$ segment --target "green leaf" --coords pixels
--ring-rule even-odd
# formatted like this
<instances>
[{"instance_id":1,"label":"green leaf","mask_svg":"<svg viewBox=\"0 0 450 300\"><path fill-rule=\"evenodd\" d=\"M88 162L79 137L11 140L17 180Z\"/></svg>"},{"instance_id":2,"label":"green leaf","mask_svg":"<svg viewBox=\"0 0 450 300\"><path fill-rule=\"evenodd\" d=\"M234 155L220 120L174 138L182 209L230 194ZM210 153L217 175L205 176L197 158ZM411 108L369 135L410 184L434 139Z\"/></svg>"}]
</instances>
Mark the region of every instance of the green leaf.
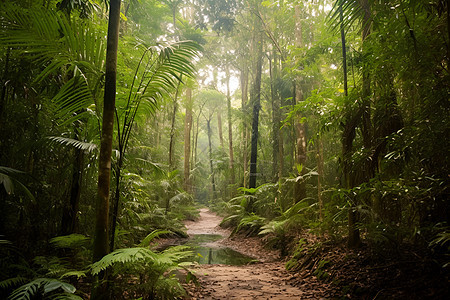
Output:
<instances>
[{"instance_id":1,"label":"green leaf","mask_svg":"<svg viewBox=\"0 0 450 300\"><path fill-rule=\"evenodd\" d=\"M303 169L303 165L301 164L296 164L296 169L297 167L298 174L302 174Z\"/></svg>"},{"instance_id":2,"label":"green leaf","mask_svg":"<svg viewBox=\"0 0 450 300\"><path fill-rule=\"evenodd\" d=\"M11 300L28 299L33 299L40 295L45 296L45 295L57 290L60 289L67 293L72 294L77 290L73 285L55 279L43 278L38 278L30 282L23 285L12 292L12 294L7 298Z\"/></svg>"},{"instance_id":3,"label":"green leaf","mask_svg":"<svg viewBox=\"0 0 450 300\"><path fill-rule=\"evenodd\" d=\"M140 244L140 246L148 246L149 243L154 239L160 236L160 235L169 234L173 234L173 232L168 230L154 230L144 238Z\"/></svg>"},{"instance_id":4,"label":"green leaf","mask_svg":"<svg viewBox=\"0 0 450 300\"><path fill-rule=\"evenodd\" d=\"M87 245L90 240L90 238L85 236L81 234L69 234L71 235L61 236L55 237L50 240L50 243L59 248L75 248L79 247L83 245Z\"/></svg>"}]
</instances>

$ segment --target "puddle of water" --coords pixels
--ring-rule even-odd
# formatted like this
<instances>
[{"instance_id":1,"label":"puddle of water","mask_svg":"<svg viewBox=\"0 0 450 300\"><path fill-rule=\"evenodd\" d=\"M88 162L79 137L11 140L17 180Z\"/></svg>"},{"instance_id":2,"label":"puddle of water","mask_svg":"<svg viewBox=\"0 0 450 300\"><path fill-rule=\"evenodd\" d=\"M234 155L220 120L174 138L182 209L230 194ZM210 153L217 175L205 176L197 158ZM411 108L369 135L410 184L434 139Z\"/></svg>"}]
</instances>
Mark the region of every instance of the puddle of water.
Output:
<instances>
[{"instance_id":1,"label":"puddle of water","mask_svg":"<svg viewBox=\"0 0 450 300\"><path fill-rule=\"evenodd\" d=\"M255 261L255 259L234 250L215 243L224 237L222 235L212 234L201 234L197 235L193 235L188 239L183 239L171 245L166 245L159 250L161 251L170 246L183 244L190 247L194 253L194 257L189 261L194 261L200 264L216 264L239 265L243 265Z\"/></svg>"},{"instance_id":2,"label":"puddle of water","mask_svg":"<svg viewBox=\"0 0 450 300\"><path fill-rule=\"evenodd\" d=\"M224 237L220 235L206 234L202 234L200 235L193 235L186 244L192 247L192 249L195 254L194 260L200 264L216 264L239 265L243 265L254 261L253 258L248 256L229 248L222 247L213 243L223 238Z\"/></svg>"}]
</instances>

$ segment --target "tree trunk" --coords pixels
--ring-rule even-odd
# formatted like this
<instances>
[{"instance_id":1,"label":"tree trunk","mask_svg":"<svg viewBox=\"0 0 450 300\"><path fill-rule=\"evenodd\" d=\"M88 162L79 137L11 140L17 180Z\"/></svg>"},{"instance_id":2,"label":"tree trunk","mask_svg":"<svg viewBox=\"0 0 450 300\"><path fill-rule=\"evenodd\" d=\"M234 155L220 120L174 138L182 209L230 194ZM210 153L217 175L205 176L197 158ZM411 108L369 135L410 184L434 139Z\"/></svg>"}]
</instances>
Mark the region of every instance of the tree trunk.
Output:
<instances>
[{"instance_id":1,"label":"tree trunk","mask_svg":"<svg viewBox=\"0 0 450 300\"><path fill-rule=\"evenodd\" d=\"M248 147L249 133L247 123L245 116L247 115L248 91L248 68L246 63L244 62L243 70L242 70L240 75L240 79L242 98L242 111L244 116L243 123L243 130L242 135L243 149L242 153L243 157L243 171L242 184L245 188L247 186L248 156Z\"/></svg>"},{"instance_id":2,"label":"tree trunk","mask_svg":"<svg viewBox=\"0 0 450 300\"><path fill-rule=\"evenodd\" d=\"M323 146L323 142L322 137L318 137L317 156L317 168L318 172L317 187L318 198L319 210L319 217L320 221L323 221L323 213L324 207L322 195L322 183L324 171Z\"/></svg>"},{"instance_id":3,"label":"tree trunk","mask_svg":"<svg viewBox=\"0 0 450 300\"><path fill-rule=\"evenodd\" d=\"M306 135L305 124L301 120L300 116L297 116L294 122L296 140L295 161L296 168L298 172L297 176L301 176L305 174L306 156L306 144ZM296 35L296 47L301 48L303 44L302 26L301 17L300 7L298 5L295 7L296 29L295 31ZM294 203L297 203L306 197L306 182L304 179L300 179L295 182L294 189ZM298 104L303 101L303 92L301 84L302 79L301 76L297 76L295 83L295 103Z\"/></svg>"},{"instance_id":4,"label":"tree trunk","mask_svg":"<svg viewBox=\"0 0 450 300\"><path fill-rule=\"evenodd\" d=\"M220 145L222 149L224 148L223 131L222 126L222 122L221 113L219 109L217 112L218 129Z\"/></svg>"},{"instance_id":5,"label":"tree trunk","mask_svg":"<svg viewBox=\"0 0 450 300\"><path fill-rule=\"evenodd\" d=\"M184 138L184 188L187 193L192 193L190 178L190 164L191 144L191 140L192 118L192 89L187 87L186 92L186 111L185 115Z\"/></svg>"},{"instance_id":6,"label":"tree trunk","mask_svg":"<svg viewBox=\"0 0 450 300\"><path fill-rule=\"evenodd\" d=\"M208 136L209 152L210 169L211 175L211 180L212 196L212 200L216 200L216 193L215 180L213 163L212 152L212 142L211 140L212 132L210 124L211 120L211 115L210 117L207 121L207 132Z\"/></svg>"},{"instance_id":7,"label":"tree trunk","mask_svg":"<svg viewBox=\"0 0 450 300\"><path fill-rule=\"evenodd\" d=\"M257 170L258 134L259 116L259 112L261 107L260 103L261 93L261 85L263 45L261 34L259 32L256 39L256 53L255 80L253 86L251 98L251 102L253 106L252 121L251 149L250 162L250 167L249 188L256 188ZM251 205L250 208L251 211Z\"/></svg>"},{"instance_id":8,"label":"tree trunk","mask_svg":"<svg viewBox=\"0 0 450 300\"><path fill-rule=\"evenodd\" d=\"M105 65L106 69L105 78L104 106L103 111L102 130L99 160L98 187L97 193L96 216L96 221L93 248L93 261L96 262L108 253L108 231L109 209L110 176L111 170L111 159L114 125L114 119L116 88L116 75L120 17L120 0L111 0L108 26L107 49ZM107 299L109 294L106 288L106 281L98 282L99 275L91 293L91 299L95 300L100 299Z\"/></svg>"},{"instance_id":9,"label":"tree trunk","mask_svg":"<svg viewBox=\"0 0 450 300\"><path fill-rule=\"evenodd\" d=\"M174 154L175 148L174 150L175 140L175 130L176 116L178 108L178 96L180 88L181 82L181 80L178 84L173 101L173 109L171 121L170 141L169 144L169 163L168 161L169 167L169 171L173 171L175 169Z\"/></svg>"},{"instance_id":10,"label":"tree trunk","mask_svg":"<svg viewBox=\"0 0 450 300\"><path fill-rule=\"evenodd\" d=\"M278 118L279 112L279 104L277 100L278 97L276 87L274 82L278 75L277 64L277 53L275 48L273 54L273 64L271 59L269 60L270 64L270 71L271 93L272 117L272 177L274 182L277 182L279 179L279 169L278 165L279 157L279 131L280 123Z\"/></svg>"},{"instance_id":11,"label":"tree trunk","mask_svg":"<svg viewBox=\"0 0 450 300\"><path fill-rule=\"evenodd\" d=\"M73 166L72 179L70 194L69 205L65 207L62 220L61 227L61 234L66 235L71 234L76 232L78 220L77 216L79 208L79 204L81 193L81 189L82 177L84 166L84 155L83 150L79 149L75 149L75 158Z\"/></svg>"},{"instance_id":12,"label":"tree trunk","mask_svg":"<svg viewBox=\"0 0 450 300\"><path fill-rule=\"evenodd\" d=\"M355 184L354 174L352 165L353 143L356 134L355 130L360 117L360 113L352 114L351 112L347 112L346 119L342 136L342 151L343 175L345 187L348 190L353 188ZM361 243L359 231L356 225L357 221L356 202L356 198L349 194L350 200L350 205L348 213L348 247L353 248L358 247ZM344 95L348 97L346 58L346 47L345 34L343 26L343 17L342 6L340 7L341 35L341 39L343 58L344 84Z\"/></svg>"},{"instance_id":13,"label":"tree trunk","mask_svg":"<svg viewBox=\"0 0 450 300\"><path fill-rule=\"evenodd\" d=\"M119 208L120 194L121 172L123 165L123 154L124 154L121 150L119 160L115 168L115 175L116 183L114 195L111 207L112 211L111 225L110 244L110 252L113 252L115 247L115 235L117 223L117 219Z\"/></svg>"},{"instance_id":14,"label":"tree trunk","mask_svg":"<svg viewBox=\"0 0 450 300\"><path fill-rule=\"evenodd\" d=\"M228 127L229 149L229 157L230 157L229 161L230 179L230 184L233 185L235 184L235 178L234 161L233 144L232 123L231 99L230 90L230 78L229 69L227 66L226 70L227 84L227 111ZM233 196L233 192L231 192L231 197Z\"/></svg>"},{"instance_id":15,"label":"tree trunk","mask_svg":"<svg viewBox=\"0 0 450 300\"><path fill-rule=\"evenodd\" d=\"M6 99L7 84L7 80L9 67L10 56L11 48L8 47L6 52L5 63L4 71L3 76L2 89L0 99L0 123L2 119L1 116L2 116L6 101L5 99Z\"/></svg>"}]
</instances>

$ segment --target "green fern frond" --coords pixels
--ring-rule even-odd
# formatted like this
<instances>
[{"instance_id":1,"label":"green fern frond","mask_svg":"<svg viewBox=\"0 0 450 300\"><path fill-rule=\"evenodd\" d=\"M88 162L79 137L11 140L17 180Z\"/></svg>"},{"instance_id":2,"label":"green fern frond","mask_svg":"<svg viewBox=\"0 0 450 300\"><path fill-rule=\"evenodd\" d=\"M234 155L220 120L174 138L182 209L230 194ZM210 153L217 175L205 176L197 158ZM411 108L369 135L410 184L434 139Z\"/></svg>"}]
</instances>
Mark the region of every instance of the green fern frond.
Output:
<instances>
[{"instance_id":1,"label":"green fern frond","mask_svg":"<svg viewBox=\"0 0 450 300\"><path fill-rule=\"evenodd\" d=\"M111 253L105 256L99 261L91 265L91 274L96 275L102 271L118 263L127 264L131 265L139 261L154 261L159 257L154 252L148 249L140 247L136 247L134 248L128 248L118 249Z\"/></svg>"},{"instance_id":2,"label":"green fern frond","mask_svg":"<svg viewBox=\"0 0 450 300\"><path fill-rule=\"evenodd\" d=\"M5 290L6 290L19 285L20 284L22 284L27 281L27 279L23 277L19 276L17 277L9 278L0 282L0 289Z\"/></svg>"},{"instance_id":3,"label":"green fern frond","mask_svg":"<svg viewBox=\"0 0 450 300\"><path fill-rule=\"evenodd\" d=\"M81 297L74 294L66 293L60 293L62 294L57 294L49 296L48 299L53 300L84 300Z\"/></svg>"},{"instance_id":4,"label":"green fern frond","mask_svg":"<svg viewBox=\"0 0 450 300\"><path fill-rule=\"evenodd\" d=\"M232 222L239 219L242 216L237 214L236 215L232 215L225 218L224 218L220 224L221 225L226 224L228 222Z\"/></svg>"},{"instance_id":5,"label":"green fern frond","mask_svg":"<svg viewBox=\"0 0 450 300\"><path fill-rule=\"evenodd\" d=\"M259 235L274 234L279 234L283 232L285 224L288 222L288 218L284 220L279 221L273 220L271 221L267 224L261 227L262 230L258 233Z\"/></svg>"},{"instance_id":6,"label":"green fern frond","mask_svg":"<svg viewBox=\"0 0 450 300\"><path fill-rule=\"evenodd\" d=\"M180 298L186 295L186 293L184 289L180 283L176 278L172 277L162 277L158 280L157 280L154 288L158 299L167 300L175 299Z\"/></svg>"},{"instance_id":7,"label":"green fern frond","mask_svg":"<svg viewBox=\"0 0 450 300\"><path fill-rule=\"evenodd\" d=\"M69 271L60 276L61 279L68 277L70 277L74 276L78 279L85 277L86 277L86 272L84 271Z\"/></svg>"},{"instance_id":8,"label":"green fern frond","mask_svg":"<svg viewBox=\"0 0 450 300\"><path fill-rule=\"evenodd\" d=\"M10 300L28 299L33 299L39 295L44 296L58 290L61 290L66 293L71 294L75 293L76 289L73 285L55 279L45 278L38 278L28 283L21 286L12 292L12 294L7 298ZM77 299L82 299L78 297Z\"/></svg>"},{"instance_id":9,"label":"green fern frond","mask_svg":"<svg viewBox=\"0 0 450 300\"><path fill-rule=\"evenodd\" d=\"M237 232L244 228L248 228L252 231L258 230L263 226L265 222L265 218L262 217L255 214L251 214L242 218L238 225L236 229L236 233Z\"/></svg>"},{"instance_id":10,"label":"green fern frond","mask_svg":"<svg viewBox=\"0 0 450 300\"><path fill-rule=\"evenodd\" d=\"M59 248L77 248L81 246L85 246L89 243L90 239L90 238L85 236L81 234L69 234L71 235L61 236L55 237L50 240L50 243Z\"/></svg>"},{"instance_id":11,"label":"green fern frond","mask_svg":"<svg viewBox=\"0 0 450 300\"><path fill-rule=\"evenodd\" d=\"M167 234L171 234L172 232L168 230L154 230L144 238L140 244L140 246L148 246L151 241L156 238L160 236L161 235Z\"/></svg>"}]
</instances>

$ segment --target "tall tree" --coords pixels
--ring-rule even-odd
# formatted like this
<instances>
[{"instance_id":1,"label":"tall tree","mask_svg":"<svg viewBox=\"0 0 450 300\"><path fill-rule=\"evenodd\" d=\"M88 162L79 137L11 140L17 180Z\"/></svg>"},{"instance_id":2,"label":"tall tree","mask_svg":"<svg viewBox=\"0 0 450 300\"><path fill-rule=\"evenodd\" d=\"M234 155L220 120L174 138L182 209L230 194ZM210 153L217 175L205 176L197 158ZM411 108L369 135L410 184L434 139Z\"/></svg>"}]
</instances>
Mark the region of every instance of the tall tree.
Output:
<instances>
[{"instance_id":1,"label":"tall tree","mask_svg":"<svg viewBox=\"0 0 450 300\"><path fill-rule=\"evenodd\" d=\"M235 184L235 179L234 160L233 141L233 137L232 116L231 105L230 84L230 72L228 64L226 67L226 78L227 96L226 94L227 100L227 112L228 128L229 150L229 160L230 180L230 184L233 185Z\"/></svg>"},{"instance_id":2,"label":"tall tree","mask_svg":"<svg viewBox=\"0 0 450 300\"><path fill-rule=\"evenodd\" d=\"M175 149L176 121L176 117L178 109L178 96L181 91L181 81L180 81L177 88L175 92L175 94L172 100L173 108L171 118L171 128L170 132L169 149L169 153L168 160L169 170L172 171L175 169Z\"/></svg>"},{"instance_id":3,"label":"tall tree","mask_svg":"<svg viewBox=\"0 0 450 300\"><path fill-rule=\"evenodd\" d=\"M101 140L99 160L99 167L97 197L96 212L96 222L93 246L93 261L97 262L109 252L108 243L109 198L110 188L111 160L114 125L115 99L116 95L116 76L120 18L120 0L111 0L108 26L107 45L105 68L106 68L105 79L105 86ZM94 286L90 299L108 299L108 294L106 287L106 283L102 282Z\"/></svg>"},{"instance_id":4,"label":"tall tree","mask_svg":"<svg viewBox=\"0 0 450 300\"><path fill-rule=\"evenodd\" d=\"M252 89L251 98L251 104L253 107L252 119L251 140L250 167L249 188L256 188L257 172L257 165L258 143L258 136L259 114L261 107L261 83L262 69L263 49L263 45L262 32L256 29L258 26L258 21L256 17L255 19L254 48L256 59L254 67L255 75ZM251 211L251 205L250 208Z\"/></svg>"},{"instance_id":5,"label":"tall tree","mask_svg":"<svg viewBox=\"0 0 450 300\"><path fill-rule=\"evenodd\" d=\"M192 109L193 111L192 89L188 86L186 89L186 103L185 114L184 137L184 188L187 193L192 193L192 187L190 177L190 171L191 165L190 167L191 145L191 134L192 128L193 116Z\"/></svg>"},{"instance_id":6,"label":"tall tree","mask_svg":"<svg viewBox=\"0 0 450 300\"><path fill-rule=\"evenodd\" d=\"M248 113L247 108L248 110L248 90L249 72L248 68L247 63L244 58L243 66L240 74L241 100L241 107L242 113L244 117L243 119L242 142L242 163L243 167L242 182L243 187L247 187L248 157L248 143L250 134L249 133L248 123L245 117Z\"/></svg>"},{"instance_id":7,"label":"tall tree","mask_svg":"<svg viewBox=\"0 0 450 300\"><path fill-rule=\"evenodd\" d=\"M306 181L302 177L306 172L307 147L306 133L306 129L304 121L301 116L297 116L294 124L296 137L295 162L298 175L301 178L295 182L294 191L294 202L296 203L307 197L306 196ZM296 35L295 43L297 48L303 48L303 35L301 6L297 5L295 7L295 18L296 22L295 37ZM303 78L298 74L295 83L295 102L298 104L304 101L303 94L303 89L302 82Z\"/></svg>"}]
</instances>

